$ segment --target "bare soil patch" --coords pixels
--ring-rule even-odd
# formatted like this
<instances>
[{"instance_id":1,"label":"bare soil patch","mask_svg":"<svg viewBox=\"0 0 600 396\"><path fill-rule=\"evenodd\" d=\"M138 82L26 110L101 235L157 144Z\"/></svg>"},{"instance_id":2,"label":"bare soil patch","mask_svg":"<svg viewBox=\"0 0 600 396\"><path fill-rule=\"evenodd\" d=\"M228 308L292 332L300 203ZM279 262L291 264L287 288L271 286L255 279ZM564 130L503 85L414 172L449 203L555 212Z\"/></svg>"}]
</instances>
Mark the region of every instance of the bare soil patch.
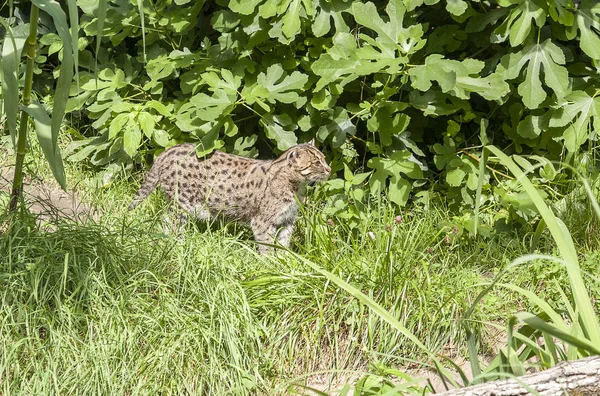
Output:
<instances>
[{"instance_id":1,"label":"bare soil patch","mask_svg":"<svg viewBox=\"0 0 600 396\"><path fill-rule=\"evenodd\" d=\"M30 212L37 215L40 222L50 222L62 218L67 218L77 222L83 222L89 219L95 219L97 214L95 210L81 201L75 191L65 191L53 180L46 180L36 176L24 175L24 200ZM6 165L5 161L0 160L0 194L10 194L14 175L13 165ZM0 156L6 155L0 148Z\"/></svg>"}]
</instances>

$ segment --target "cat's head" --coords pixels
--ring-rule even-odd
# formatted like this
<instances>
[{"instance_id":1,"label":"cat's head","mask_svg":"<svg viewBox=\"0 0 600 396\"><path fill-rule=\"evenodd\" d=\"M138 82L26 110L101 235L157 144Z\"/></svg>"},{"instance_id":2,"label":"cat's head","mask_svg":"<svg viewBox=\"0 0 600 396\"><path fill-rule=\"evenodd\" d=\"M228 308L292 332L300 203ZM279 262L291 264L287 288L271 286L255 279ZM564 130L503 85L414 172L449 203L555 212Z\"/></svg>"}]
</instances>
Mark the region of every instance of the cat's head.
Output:
<instances>
[{"instance_id":1,"label":"cat's head","mask_svg":"<svg viewBox=\"0 0 600 396\"><path fill-rule=\"evenodd\" d=\"M280 156L278 160L282 160L286 161L296 180L299 181L309 183L321 181L328 179L331 172L331 169L327 163L324 154L315 147L313 139L311 142L297 145L289 149Z\"/></svg>"}]
</instances>

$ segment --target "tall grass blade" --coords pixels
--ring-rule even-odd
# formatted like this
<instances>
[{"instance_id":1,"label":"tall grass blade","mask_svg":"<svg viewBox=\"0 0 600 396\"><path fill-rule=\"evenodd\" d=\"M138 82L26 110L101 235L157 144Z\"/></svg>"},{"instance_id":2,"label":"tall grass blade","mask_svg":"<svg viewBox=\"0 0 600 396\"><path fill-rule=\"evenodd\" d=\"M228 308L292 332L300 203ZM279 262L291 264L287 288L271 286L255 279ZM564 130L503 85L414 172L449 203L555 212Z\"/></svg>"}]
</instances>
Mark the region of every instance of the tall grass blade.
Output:
<instances>
[{"instance_id":1,"label":"tall grass blade","mask_svg":"<svg viewBox=\"0 0 600 396\"><path fill-rule=\"evenodd\" d=\"M79 18L76 0L67 0L68 9L69 13L69 21L71 28L71 35L72 51L73 59L75 67L75 80L79 89L78 56L79 51L78 46L79 20Z\"/></svg>"},{"instance_id":2,"label":"tall grass blade","mask_svg":"<svg viewBox=\"0 0 600 396\"><path fill-rule=\"evenodd\" d=\"M475 199L474 218L474 235L477 235L479 220L479 213L481 201L482 186L483 186L485 168L487 160L487 151L485 150L485 146L488 140L487 137L486 132L488 124L488 119L482 118L480 126L480 139L484 145L479 166L478 182L477 186Z\"/></svg>"},{"instance_id":3,"label":"tall grass blade","mask_svg":"<svg viewBox=\"0 0 600 396\"><path fill-rule=\"evenodd\" d=\"M363 293L359 290L332 273L324 269L307 259L296 254L292 253L301 261L322 275L357 299L391 326L410 340L430 358L439 368L439 373L449 378L451 378L448 372L443 367L439 361L429 349L411 332L394 317L391 313L376 302L371 298Z\"/></svg>"},{"instance_id":4,"label":"tall grass blade","mask_svg":"<svg viewBox=\"0 0 600 396\"><path fill-rule=\"evenodd\" d=\"M97 15L97 29L98 29L96 37L95 63L94 69L94 73L97 78L98 72L97 74L98 54L100 50L101 40L103 33L103 28L104 22L106 18L107 2L109 0L99 0L98 4Z\"/></svg>"},{"instance_id":5,"label":"tall grass blade","mask_svg":"<svg viewBox=\"0 0 600 396\"><path fill-rule=\"evenodd\" d=\"M473 332L469 329L467 329L467 344L469 355L469 359L472 372L473 384L481 383L478 378L481 374L481 369L478 357L478 353L475 336Z\"/></svg>"},{"instance_id":6,"label":"tall grass blade","mask_svg":"<svg viewBox=\"0 0 600 396\"><path fill-rule=\"evenodd\" d=\"M55 91L52 115L51 132L53 151L55 154L60 152L57 146L58 137L62 123L69 94L70 86L73 76L74 65L73 62L73 53L67 49L72 48L71 36L69 32L66 15L57 1L51 0L32 0L33 3L52 17L58 34L63 42L63 55L60 72ZM66 188L65 178L60 183L62 187ZM54 156L54 160L63 159L59 156Z\"/></svg>"},{"instance_id":7,"label":"tall grass blade","mask_svg":"<svg viewBox=\"0 0 600 396\"><path fill-rule=\"evenodd\" d=\"M43 152L48 162L52 172L55 178L62 188L66 188L66 177L59 147L53 137L51 127L52 121L43 107L38 102L32 102L27 106L22 108L33 120L36 134Z\"/></svg>"},{"instance_id":8,"label":"tall grass blade","mask_svg":"<svg viewBox=\"0 0 600 396\"><path fill-rule=\"evenodd\" d=\"M535 205L546 224L558 247L560 253L566 264L572 291L576 306L580 313L579 318L573 318L573 320L579 320L583 330L590 340L595 345L600 345L600 325L586 289L581 273L577 253L571 236L563 222L558 219L544 201L539 193L531 182L513 160L496 147L487 145L487 149L499 158L502 162L515 176L519 181Z\"/></svg>"},{"instance_id":9,"label":"tall grass blade","mask_svg":"<svg viewBox=\"0 0 600 396\"><path fill-rule=\"evenodd\" d=\"M4 20L0 19L0 22L6 30L2 48L2 93L4 100L4 104L6 111L7 123L14 148L16 147L17 125L19 96L18 85L18 72L21 55L29 30L29 24L20 25L12 29Z\"/></svg>"},{"instance_id":10,"label":"tall grass blade","mask_svg":"<svg viewBox=\"0 0 600 396\"><path fill-rule=\"evenodd\" d=\"M544 333L550 334L552 336L589 353L600 354L600 345L591 342L582 337L577 337L564 331L533 314L525 312L520 312L515 315L518 320Z\"/></svg>"},{"instance_id":11,"label":"tall grass blade","mask_svg":"<svg viewBox=\"0 0 600 396\"><path fill-rule=\"evenodd\" d=\"M533 235L530 248L530 253L532 253L538 248L542 233L546 227L545 221L541 218L540 220Z\"/></svg>"},{"instance_id":12,"label":"tall grass blade","mask_svg":"<svg viewBox=\"0 0 600 396\"><path fill-rule=\"evenodd\" d=\"M143 0L137 0L138 9L140 17L142 33L143 56L144 62L146 62L146 42L145 35L146 37L145 28L145 21L143 5Z\"/></svg>"}]
</instances>

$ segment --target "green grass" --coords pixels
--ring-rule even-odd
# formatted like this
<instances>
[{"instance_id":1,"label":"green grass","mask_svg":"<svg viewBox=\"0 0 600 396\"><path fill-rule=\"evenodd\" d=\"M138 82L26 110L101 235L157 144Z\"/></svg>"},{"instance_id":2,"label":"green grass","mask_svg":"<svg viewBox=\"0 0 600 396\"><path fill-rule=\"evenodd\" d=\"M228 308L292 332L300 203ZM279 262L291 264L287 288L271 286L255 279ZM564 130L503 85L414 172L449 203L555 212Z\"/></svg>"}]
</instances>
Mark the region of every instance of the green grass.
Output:
<instances>
[{"instance_id":1,"label":"green grass","mask_svg":"<svg viewBox=\"0 0 600 396\"><path fill-rule=\"evenodd\" d=\"M132 213L125 210L137 186L132 180L118 179L105 188L94 187L93 173L69 166L70 185L76 185L83 200L100 211L97 219L81 224L64 217L43 228L30 214L11 221L10 231L0 235L0 393L46 394L51 393L133 394L180 393L225 395L286 393L288 384L302 381L313 372L328 372L328 378L355 378L365 372L385 373L388 368L407 369L426 359L428 354L304 260L308 260L357 288L387 310L430 351L441 356L466 355L466 336L460 320L486 285L515 258L527 253L526 234L501 234L485 240L456 235L446 225L451 217L443 207L427 210L416 208L401 213L402 222L394 221L400 212L385 203L372 206L360 230L351 230L340 220L323 218L321 202L310 202L299 220L293 248L302 258L286 253L265 257L257 255L249 230L241 225L191 225L182 233L164 233L165 201L156 193ZM480 351L490 353L498 349L491 336L494 325L504 326L509 316L534 305L513 290L495 287L478 304L467 322L481 341ZM558 264L540 260L511 268L503 281L535 291L542 299L561 304L559 289L570 285L564 269ZM593 244L580 247L583 270L593 274L600 270ZM592 298L600 298L597 288L591 290ZM541 245L539 250L551 250L551 244ZM38 169L34 160L28 169Z\"/></svg>"}]
</instances>

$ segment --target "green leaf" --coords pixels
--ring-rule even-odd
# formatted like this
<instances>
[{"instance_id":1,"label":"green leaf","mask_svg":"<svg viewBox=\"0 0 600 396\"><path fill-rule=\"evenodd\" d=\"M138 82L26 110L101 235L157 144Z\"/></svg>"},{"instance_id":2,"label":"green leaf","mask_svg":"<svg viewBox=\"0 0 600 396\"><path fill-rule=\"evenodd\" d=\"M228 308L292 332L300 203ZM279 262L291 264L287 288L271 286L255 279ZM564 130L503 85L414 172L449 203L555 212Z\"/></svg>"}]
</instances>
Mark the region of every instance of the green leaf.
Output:
<instances>
[{"instance_id":1,"label":"green leaf","mask_svg":"<svg viewBox=\"0 0 600 396\"><path fill-rule=\"evenodd\" d=\"M537 26L541 28L544 24L546 15L542 7L538 5L536 0L503 0L498 3L505 7L516 4L518 6L513 8L504 22L496 31L498 34L503 28L508 28L511 46L514 47L521 45L528 36L531 30L533 20Z\"/></svg>"},{"instance_id":2,"label":"green leaf","mask_svg":"<svg viewBox=\"0 0 600 396\"><path fill-rule=\"evenodd\" d=\"M544 120L542 116L538 116L530 114L523 119L518 125L517 129L517 133L521 136L527 139L533 139L538 137L544 129Z\"/></svg>"},{"instance_id":3,"label":"green leaf","mask_svg":"<svg viewBox=\"0 0 600 396\"><path fill-rule=\"evenodd\" d=\"M414 53L425 45L426 41L422 38L423 32L421 25L412 23L408 28L403 27L404 19L406 8L401 0L390 0L385 9L390 22L384 22L379 15L376 6L370 2L364 3L358 2L354 2L352 6L352 12L357 23L366 27L378 33L377 45L382 51L388 55L394 55L396 51L406 54Z\"/></svg>"},{"instance_id":4,"label":"green leaf","mask_svg":"<svg viewBox=\"0 0 600 396\"><path fill-rule=\"evenodd\" d=\"M495 73L485 77L480 77L479 74L484 66L483 62L473 59L466 59L461 62L453 60L444 59L442 55L438 54L432 54L426 58L424 65L415 66L409 70L413 87L423 91L428 91L432 85L432 81L437 81L443 93L450 93L461 99L469 99L471 92L476 92L486 99L491 100L496 100L501 98L509 92L509 87L500 74Z\"/></svg>"},{"instance_id":5,"label":"green leaf","mask_svg":"<svg viewBox=\"0 0 600 396\"><path fill-rule=\"evenodd\" d=\"M236 97L229 96L224 89L216 89L212 97L202 93L195 95L190 99L189 104L192 107L197 110L196 114L199 119L206 121L213 121L230 113L234 108ZM182 107L179 111L183 111L186 107Z\"/></svg>"},{"instance_id":6,"label":"green leaf","mask_svg":"<svg viewBox=\"0 0 600 396\"><path fill-rule=\"evenodd\" d=\"M289 7L285 13L282 19L283 26L282 27L282 33L291 41L300 31L300 0L291 0L289 3Z\"/></svg>"},{"instance_id":7,"label":"green leaf","mask_svg":"<svg viewBox=\"0 0 600 396\"><path fill-rule=\"evenodd\" d=\"M506 55L497 69L497 72L502 73L507 80L514 79L518 77L523 67L527 64L525 80L519 85L518 90L523 99L523 103L530 109L535 109L546 99L547 95L542 86L540 78L543 70L545 84L553 90L559 99L563 98L567 93L569 81L567 69L563 66L565 63L565 57L561 49L549 39L540 44L530 44L517 53Z\"/></svg>"},{"instance_id":8,"label":"green leaf","mask_svg":"<svg viewBox=\"0 0 600 396\"><path fill-rule=\"evenodd\" d=\"M275 141L279 150L284 151L297 144L297 139L293 131L287 130L283 127L293 127L290 117L286 115L277 115L267 114L261 118L260 123L265 129L267 137Z\"/></svg>"},{"instance_id":9,"label":"green leaf","mask_svg":"<svg viewBox=\"0 0 600 396\"><path fill-rule=\"evenodd\" d=\"M575 24L574 26L580 31L580 44L581 48L587 55L596 60L600 59L600 37L598 32L600 32L600 4L598 1L590 0L582 0L575 12L576 13Z\"/></svg>"},{"instance_id":10,"label":"green leaf","mask_svg":"<svg viewBox=\"0 0 600 396\"><path fill-rule=\"evenodd\" d=\"M221 78L214 72L206 72L201 75L203 81L207 83L210 87L213 92L219 89L223 90L229 95L237 95L238 88L239 88L243 79L239 76L234 76L231 71L225 69L221 69Z\"/></svg>"},{"instance_id":11,"label":"green leaf","mask_svg":"<svg viewBox=\"0 0 600 396\"><path fill-rule=\"evenodd\" d=\"M155 119L150 113L146 112L140 112L137 116L137 120L144 134L148 139L152 138L155 126Z\"/></svg>"},{"instance_id":12,"label":"green leaf","mask_svg":"<svg viewBox=\"0 0 600 396\"><path fill-rule=\"evenodd\" d=\"M284 71L280 64L273 64L268 68L266 73L260 73L257 78L257 83L250 87L245 87L241 94L251 104L263 100L273 103L277 101L284 103L295 103L299 98L298 91L303 89L308 80L308 76L298 71L296 71L284 77Z\"/></svg>"},{"instance_id":13,"label":"green leaf","mask_svg":"<svg viewBox=\"0 0 600 396\"><path fill-rule=\"evenodd\" d=\"M447 0L447 4L446 7L447 11L454 15L459 16L463 14L464 14L468 7L468 4L463 0Z\"/></svg>"},{"instance_id":14,"label":"green leaf","mask_svg":"<svg viewBox=\"0 0 600 396\"><path fill-rule=\"evenodd\" d=\"M376 157L369 160L367 166L375 171L369 181L372 192L379 193L386 190L386 181L389 177L389 184L387 188L387 195L390 200L400 206L404 206L408 200L411 189L411 182L401 177L404 175L412 179L421 179L423 175L421 168L417 163L411 160L412 154L406 150L395 151L389 158L380 157Z\"/></svg>"},{"instance_id":15,"label":"green leaf","mask_svg":"<svg viewBox=\"0 0 600 396\"><path fill-rule=\"evenodd\" d=\"M59 185L66 190L66 178L60 149L52 132L52 121L43 107L38 102L32 102L27 106L21 108L33 119L35 130L38 140L52 172Z\"/></svg>"},{"instance_id":16,"label":"green leaf","mask_svg":"<svg viewBox=\"0 0 600 396\"><path fill-rule=\"evenodd\" d=\"M446 175L446 180L450 186L455 187L457 187L461 185L466 175L466 173L463 169L459 168L457 168L449 171Z\"/></svg>"},{"instance_id":17,"label":"green leaf","mask_svg":"<svg viewBox=\"0 0 600 396\"><path fill-rule=\"evenodd\" d=\"M591 97L586 92L580 91L575 91L569 95L562 101L558 103L550 118L549 127L566 127L563 133L566 148L570 152L577 152L582 145L588 140L591 131L598 128L592 126L592 119L595 125L600 125L600 97Z\"/></svg>"},{"instance_id":18,"label":"green leaf","mask_svg":"<svg viewBox=\"0 0 600 396\"><path fill-rule=\"evenodd\" d=\"M229 8L233 11L239 13L243 15L248 15L253 14L256 8L259 4L263 2L263 0L233 0L229 2Z\"/></svg>"},{"instance_id":19,"label":"green leaf","mask_svg":"<svg viewBox=\"0 0 600 396\"><path fill-rule=\"evenodd\" d=\"M19 104L18 73L21 55L29 30L29 24L20 25L12 29L4 21L0 19L0 23L5 27L6 31L2 47L2 99L13 98L12 100L3 100L3 104L6 110L6 120L13 144L16 148L15 142L17 131L18 105Z\"/></svg>"},{"instance_id":20,"label":"green leaf","mask_svg":"<svg viewBox=\"0 0 600 396\"><path fill-rule=\"evenodd\" d=\"M125 129L123 136L123 146L126 153L131 157L132 157L136 154L141 143L142 135L140 129L138 125L129 123L129 128Z\"/></svg>"},{"instance_id":21,"label":"green leaf","mask_svg":"<svg viewBox=\"0 0 600 396\"><path fill-rule=\"evenodd\" d=\"M335 148L340 148L347 140L347 135L354 135L356 132L356 127L350 120L348 113L344 108L337 106L335 108L331 109L326 112L327 116L331 121L329 124L320 126L317 132L317 136L320 141L325 141L330 135L332 140L332 146Z\"/></svg>"},{"instance_id":22,"label":"green leaf","mask_svg":"<svg viewBox=\"0 0 600 396\"><path fill-rule=\"evenodd\" d=\"M317 83L314 90L315 92L319 91L329 83L341 80L340 85L343 86L361 76L371 74L379 71L398 72L401 65L407 61L407 57L399 56L393 52L382 53L373 49L373 47L367 45L359 49L353 34L341 32L336 34L333 39L333 46L326 53L321 55L318 60L313 63L311 67L312 71L317 75L321 77Z\"/></svg>"},{"instance_id":23,"label":"green leaf","mask_svg":"<svg viewBox=\"0 0 600 396\"><path fill-rule=\"evenodd\" d=\"M367 122L368 130L374 133L378 133L380 138L380 144L385 147L392 145L392 135L398 135L404 132L410 123L410 118L407 114L398 113L398 109L394 106L390 105L384 105L379 107Z\"/></svg>"},{"instance_id":24,"label":"green leaf","mask_svg":"<svg viewBox=\"0 0 600 396\"><path fill-rule=\"evenodd\" d=\"M109 140L112 140L118 136L121 135L124 128L126 124L132 120L132 115L129 113L120 113L114 118L110 124L109 129L109 134L108 136Z\"/></svg>"},{"instance_id":25,"label":"green leaf","mask_svg":"<svg viewBox=\"0 0 600 396\"><path fill-rule=\"evenodd\" d=\"M157 144L161 147L166 147L169 145L170 141L170 137L168 133L164 130L160 129L154 129L153 132L153 138L156 143Z\"/></svg>"},{"instance_id":26,"label":"green leaf","mask_svg":"<svg viewBox=\"0 0 600 396\"><path fill-rule=\"evenodd\" d=\"M434 156L434 163L439 171L440 170L444 169L447 164L456 159L458 159L456 152L456 147L455 143L453 139L445 135L443 145L437 143L433 146Z\"/></svg>"},{"instance_id":27,"label":"green leaf","mask_svg":"<svg viewBox=\"0 0 600 396\"><path fill-rule=\"evenodd\" d=\"M574 22L574 12L581 10L582 4L576 9L575 8L572 0L554 0L548 3L548 10L550 15L553 20L558 22L566 26L572 26ZM587 5L583 4L584 8Z\"/></svg>"}]
</instances>

